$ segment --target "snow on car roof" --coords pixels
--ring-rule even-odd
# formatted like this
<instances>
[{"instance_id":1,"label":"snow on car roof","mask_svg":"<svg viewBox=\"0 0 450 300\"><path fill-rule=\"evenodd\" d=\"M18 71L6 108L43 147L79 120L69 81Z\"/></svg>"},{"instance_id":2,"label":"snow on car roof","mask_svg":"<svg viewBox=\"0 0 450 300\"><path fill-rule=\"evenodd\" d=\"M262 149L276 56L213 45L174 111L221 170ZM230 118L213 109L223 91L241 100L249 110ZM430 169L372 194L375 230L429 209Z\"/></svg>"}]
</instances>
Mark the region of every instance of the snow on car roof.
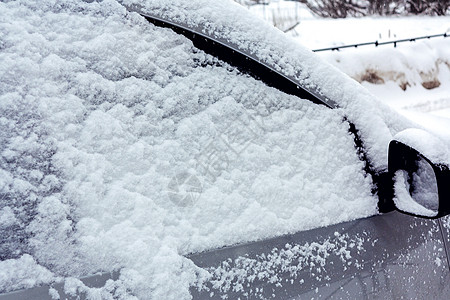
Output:
<instances>
[{"instance_id":1,"label":"snow on car roof","mask_svg":"<svg viewBox=\"0 0 450 300\"><path fill-rule=\"evenodd\" d=\"M169 30L156 27L112 0L88 3L68 1L28 1L0 2L1 29L0 72L1 186L0 223L2 258L0 265L0 292L52 281L56 276L78 276L102 270L122 269L121 287L129 288L134 295L153 298L189 298L189 286L203 273L184 254L303 230L376 214L377 198L371 194L372 181L363 171L364 164L358 157L341 110L333 110L304 101L269 87L195 48L189 40ZM154 1L146 4L149 9L159 9L169 16L206 24L208 29L221 34L288 72L302 70L298 76L306 84L319 86L324 93L340 101L341 107L362 132L367 148L377 167L384 168L387 140L404 125L397 120L384 122L385 115L395 116L362 88L294 42L230 2L194 1Z\"/></svg>"}]
</instances>

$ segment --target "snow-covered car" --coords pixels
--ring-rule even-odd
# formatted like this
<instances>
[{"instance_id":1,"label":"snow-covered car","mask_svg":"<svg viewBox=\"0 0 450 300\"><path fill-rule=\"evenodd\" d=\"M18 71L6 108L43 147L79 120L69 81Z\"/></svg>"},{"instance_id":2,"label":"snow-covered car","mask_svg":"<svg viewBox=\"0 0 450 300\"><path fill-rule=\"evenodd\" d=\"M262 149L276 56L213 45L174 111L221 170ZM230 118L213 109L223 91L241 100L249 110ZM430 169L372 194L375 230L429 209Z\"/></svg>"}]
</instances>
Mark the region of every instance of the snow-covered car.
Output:
<instances>
[{"instance_id":1,"label":"snow-covered car","mask_svg":"<svg viewBox=\"0 0 450 300\"><path fill-rule=\"evenodd\" d=\"M159 299L374 298L448 298L450 277L448 252L450 220L442 218L450 212L448 139L402 117L376 99L366 89L281 32L249 14L247 10L232 1L183 0L25 1L0 2L0 126L1 130L0 187L0 299L52 299L78 297L93 299ZM392 211L396 208L419 218Z\"/></svg>"}]
</instances>

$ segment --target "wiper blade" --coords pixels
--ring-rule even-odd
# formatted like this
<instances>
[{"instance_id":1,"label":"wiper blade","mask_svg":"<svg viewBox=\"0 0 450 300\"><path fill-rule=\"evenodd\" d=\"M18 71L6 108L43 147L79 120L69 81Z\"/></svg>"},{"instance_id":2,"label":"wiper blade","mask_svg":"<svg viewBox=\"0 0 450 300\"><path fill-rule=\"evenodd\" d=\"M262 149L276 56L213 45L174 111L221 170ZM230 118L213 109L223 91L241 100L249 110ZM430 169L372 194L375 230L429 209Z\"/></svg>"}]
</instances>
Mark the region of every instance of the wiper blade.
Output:
<instances>
[{"instance_id":1,"label":"wiper blade","mask_svg":"<svg viewBox=\"0 0 450 300\"><path fill-rule=\"evenodd\" d=\"M168 28L186 37L193 42L194 46L203 51L237 68L242 72L249 75L262 82L287 94L294 95L302 99L305 99L317 104L321 104L331 108L337 108L338 106L336 102L324 96L316 89L304 87L298 80L293 77L276 70L274 66L271 66L266 62L260 60L254 55L223 39L212 36L204 33L200 27L188 26L172 20L168 20L156 15L145 12L137 5L126 6L129 11L137 12L151 23L159 27Z\"/></svg>"}]
</instances>

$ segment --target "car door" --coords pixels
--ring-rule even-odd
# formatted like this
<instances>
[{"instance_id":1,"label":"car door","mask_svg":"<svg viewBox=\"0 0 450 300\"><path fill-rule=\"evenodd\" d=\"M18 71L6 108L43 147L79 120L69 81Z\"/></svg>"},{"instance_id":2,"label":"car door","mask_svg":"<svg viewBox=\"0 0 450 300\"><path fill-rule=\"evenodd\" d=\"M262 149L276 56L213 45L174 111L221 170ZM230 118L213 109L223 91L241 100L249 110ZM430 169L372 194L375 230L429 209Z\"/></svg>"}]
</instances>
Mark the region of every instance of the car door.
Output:
<instances>
[{"instance_id":1,"label":"car door","mask_svg":"<svg viewBox=\"0 0 450 300\"><path fill-rule=\"evenodd\" d=\"M212 275L191 288L192 299L399 299L447 299L450 292L450 277L448 259L441 229L437 220L426 220L409 216L395 212L297 233L253 243L244 244L186 256L198 266L208 271ZM1 300L34 299L52 299L49 293L50 288L66 299L86 299L86 293L80 292L75 295L67 294L63 283L0 295ZM120 277L118 272L81 278L87 287L102 287L108 279L116 280ZM448 243L448 227L444 218L445 239Z\"/></svg>"},{"instance_id":2,"label":"car door","mask_svg":"<svg viewBox=\"0 0 450 300\"><path fill-rule=\"evenodd\" d=\"M194 299L288 299L423 299L429 297L433 299L447 299L450 292L449 287L450 278L448 260L442 233L437 220L426 220L409 216L396 212L386 214L297 233L293 235L188 256L198 265L206 269L212 274L211 278L200 286L191 289Z\"/></svg>"}]
</instances>

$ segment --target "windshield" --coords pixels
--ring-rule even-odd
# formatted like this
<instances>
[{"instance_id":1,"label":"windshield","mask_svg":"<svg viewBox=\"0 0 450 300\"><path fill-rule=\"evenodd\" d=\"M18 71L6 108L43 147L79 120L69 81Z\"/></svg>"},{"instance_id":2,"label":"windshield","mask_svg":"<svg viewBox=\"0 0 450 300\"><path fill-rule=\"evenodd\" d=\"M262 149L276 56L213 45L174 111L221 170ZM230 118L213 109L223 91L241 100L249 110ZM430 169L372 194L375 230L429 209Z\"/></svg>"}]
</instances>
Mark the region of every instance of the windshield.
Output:
<instances>
[{"instance_id":1,"label":"windshield","mask_svg":"<svg viewBox=\"0 0 450 300\"><path fill-rule=\"evenodd\" d=\"M127 14L122 6L112 1L87 3L19 2L0 3L1 12L11 20L11 24L2 24L5 37L1 54L3 63L0 102L2 139L0 220L2 259L17 259L17 264L6 269L34 268L41 283L56 275L77 276L120 268L140 286L135 293L155 293L154 284L163 289L186 291L196 269L183 255L233 244L281 235L376 214L377 199L371 194L371 179L363 172L364 164L357 156L352 136L340 110L331 110L273 89L193 47L189 40L166 29L157 28L135 14ZM26 287L20 280L15 285L1 286L3 290ZM153 278L150 283L142 278Z\"/></svg>"}]
</instances>

